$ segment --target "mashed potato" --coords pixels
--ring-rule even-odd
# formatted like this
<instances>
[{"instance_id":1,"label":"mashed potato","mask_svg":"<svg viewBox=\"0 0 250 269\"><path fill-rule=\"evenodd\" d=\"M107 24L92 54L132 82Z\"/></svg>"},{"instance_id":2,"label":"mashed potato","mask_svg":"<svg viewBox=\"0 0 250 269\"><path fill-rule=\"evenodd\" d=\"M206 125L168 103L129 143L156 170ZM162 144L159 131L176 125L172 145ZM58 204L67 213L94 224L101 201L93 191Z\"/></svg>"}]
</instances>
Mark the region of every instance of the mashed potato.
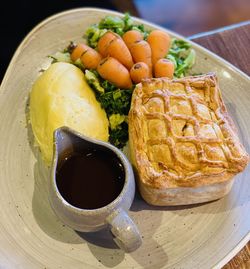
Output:
<instances>
[{"instance_id":1,"label":"mashed potato","mask_svg":"<svg viewBox=\"0 0 250 269\"><path fill-rule=\"evenodd\" d=\"M101 108L100 104L96 99L94 93L88 85L81 70L73 65L66 63L54 63L37 79L33 86L30 96L30 118L33 132L36 140L39 145L44 160L46 164L50 165L53 153L53 134L54 130L62 126L67 126L87 136L101 140L107 141L109 136L108 129L108 120L105 111Z\"/></svg>"}]
</instances>

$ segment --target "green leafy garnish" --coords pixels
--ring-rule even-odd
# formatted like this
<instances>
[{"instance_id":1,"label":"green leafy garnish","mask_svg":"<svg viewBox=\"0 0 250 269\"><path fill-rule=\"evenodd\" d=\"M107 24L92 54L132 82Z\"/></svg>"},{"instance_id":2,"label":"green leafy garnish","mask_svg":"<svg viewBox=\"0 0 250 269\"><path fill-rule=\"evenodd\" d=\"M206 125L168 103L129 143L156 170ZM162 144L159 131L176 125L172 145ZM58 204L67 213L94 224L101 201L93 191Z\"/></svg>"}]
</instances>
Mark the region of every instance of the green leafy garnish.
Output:
<instances>
[{"instance_id":1,"label":"green leafy garnish","mask_svg":"<svg viewBox=\"0 0 250 269\"><path fill-rule=\"evenodd\" d=\"M108 81L101 78L95 70L85 70L85 77L87 81L90 86L95 92L97 100L100 102L101 106L105 111L108 117L109 121L109 142L119 148L123 148L126 144L128 140L128 125L126 121L130 106L132 94L132 89L120 89Z\"/></svg>"},{"instance_id":2,"label":"green leafy garnish","mask_svg":"<svg viewBox=\"0 0 250 269\"><path fill-rule=\"evenodd\" d=\"M128 126L127 122L123 121L120 125L118 125L116 129L110 129L110 134L109 139L110 143L111 143L115 146L119 148L123 148L126 144L128 140Z\"/></svg>"},{"instance_id":3,"label":"green leafy garnish","mask_svg":"<svg viewBox=\"0 0 250 269\"><path fill-rule=\"evenodd\" d=\"M124 24L124 29L123 27L124 32L125 32L132 29L133 26L135 26L133 20L129 14L130 13L125 13L123 18Z\"/></svg>"},{"instance_id":4,"label":"green leafy garnish","mask_svg":"<svg viewBox=\"0 0 250 269\"><path fill-rule=\"evenodd\" d=\"M125 120L130 108L131 99L132 95L132 89L125 90L125 89L122 90L117 88L113 85L106 81L101 84L107 87L107 92L97 95L97 99L101 104L102 107L106 112L108 116L110 125L109 130L109 141L114 145L119 148L123 148L128 140L128 125Z\"/></svg>"},{"instance_id":5,"label":"green leafy garnish","mask_svg":"<svg viewBox=\"0 0 250 269\"><path fill-rule=\"evenodd\" d=\"M89 85L95 90L100 93L104 93L104 88L102 87L101 86L99 82L98 77L95 72L96 71L85 70L85 77Z\"/></svg>"},{"instance_id":6,"label":"green leafy garnish","mask_svg":"<svg viewBox=\"0 0 250 269\"><path fill-rule=\"evenodd\" d=\"M96 48L98 41L101 37L103 35L107 32L107 29L100 29L98 25L99 24L95 24L87 28L87 30L85 34L87 38L88 44L90 47L95 48Z\"/></svg>"},{"instance_id":7,"label":"green leafy garnish","mask_svg":"<svg viewBox=\"0 0 250 269\"><path fill-rule=\"evenodd\" d=\"M120 32L122 32L125 26L124 20L122 18L113 16L107 16L101 20L99 24L99 29L108 29L113 31L117 33Z\"/></svg>"},{"instance_id":8,"label":"green leafy garnish","mask_svg":"<svg viewBox=\"0 0 250 269\"><path fill-rule=\"evenodd\" d=\"M121 36L126 32L133 29L133 30L137 30L142 32L145 39L148 35L149 31L146 31L143 24L138 25L134 24L133 20L129 14L125 13L126 14L122 17L111 16L107 16L101 20L98 24L91 25L91 26L87 28L86 33L87 41L88 45L92 47L92 48L96 48L97 44L98 41L101 37L106 31L110 30Z\"/></svg>"},{"instance_id":9,"label":"green leafy garnish","mask_svg":"<svg viewBox=\"0 0 250 269\"><path fill-rule=\"evenodd\" d=\"M119 125L125 121L126 117L125 115L116 114L112 114L109 118L109 121L111 130L115 130Z\"/></svg>"},{"instance_id":10,"label":"green leafy garnish","mask_svg":"<svg viewBox=\"0 0 250 269\"><path fill-rule=\"evenodd\" d=\"M47 56L52 59L52 64L57 62L61 62L70 63L76 66L82 70L86 69L85 68L82 63L80 59L77 59L77 60L73 62L71 59L69 50L67 48L62 51L56 52L55 54Z\"/></svg>"},{"instance_id":11,"label":"green leafy garnish","mask_svg":"<svg viewBox=\"0 0 250 269\"><path fill-rule=\"evenodd\" d=\"M72 63L70 56L70 53L66 52L56 52L55 54L47 56L50 58L52 58L52 63L59 62L63 62Z\"/></svg>"},{"instance_id":12,"label":"green leafy garnish","mask_svg":"<svg viewBox=\"0 0 250 269\"><path fill-rule=\"evenodd\" d=\"M112 91L106 92L97 96L97 100L101 103L101 105L105 110L108 116L113 114L128 115L128 114L130 107L131 100L132 94L132 90L128 89L129 90L123 89L124 90L118 89L114 90L116 91Z\"/></svg>"},{"instance_id":13,"label":"green leafy garnish","mask_svg":"<svg viewBox=\"0 0 250 269\"><path fill-rule=\"evenodd\" d=\"M183 40L172 39L172 42L171 47L168 54L166 58L173 62L175 66L175 69L174 76L178 78L183 77L187 75L191 67L194 65L196 56L195 51L191 48L191 44Z\"/></svg>"}]
</instances>

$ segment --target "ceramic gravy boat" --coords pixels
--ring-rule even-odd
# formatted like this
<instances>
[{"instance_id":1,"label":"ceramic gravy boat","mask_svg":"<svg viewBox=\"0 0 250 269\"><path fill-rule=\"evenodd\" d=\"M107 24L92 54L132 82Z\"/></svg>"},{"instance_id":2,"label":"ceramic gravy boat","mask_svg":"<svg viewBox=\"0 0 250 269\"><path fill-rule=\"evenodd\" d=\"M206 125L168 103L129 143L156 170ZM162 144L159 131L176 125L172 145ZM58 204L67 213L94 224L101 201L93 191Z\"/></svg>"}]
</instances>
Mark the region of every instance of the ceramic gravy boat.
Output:
<instances>
[{"instance_id":1,"label":"ceramic gravy boat","mask_svg":"<svg viewBox=\"0 0 250 269\"><path fill-rule=\"evenodd\" d=\"M125 156L120 150L108 143L86 137L67 127L60 127L54 133L54 155L51 170L51 174L49 190L49 197L51 206L60 220L70 227L78 231L85 232L91 232L100 230L106 227L109 227L114 237L114 240L118 246L127 252L135 251L141 244L142 240L138 229L127 213L133 201L135 192L135 183L133 171L130 163ZM96 149L108 151L120 160L120 162L124 168L125 178L124 184L121 192L112 202L102 207L94 209L84 209L76 207L67 202L61 194L58 189L56 178L57 176L57 170L61 163L69 156L76 152L79 153L87 148Z\"/></svg>"}]
</instances>

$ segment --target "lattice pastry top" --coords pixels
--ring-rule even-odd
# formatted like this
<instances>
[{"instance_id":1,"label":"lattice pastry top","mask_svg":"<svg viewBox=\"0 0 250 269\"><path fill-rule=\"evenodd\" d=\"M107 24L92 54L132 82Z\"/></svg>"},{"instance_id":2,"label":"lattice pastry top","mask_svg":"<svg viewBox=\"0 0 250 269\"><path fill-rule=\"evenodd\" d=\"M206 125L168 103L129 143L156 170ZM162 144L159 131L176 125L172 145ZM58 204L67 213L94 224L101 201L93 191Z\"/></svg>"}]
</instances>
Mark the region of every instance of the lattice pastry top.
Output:
<instances>
[{"instance_id":1,"label":"lattice pastry top","mask_svg":"<svg viewBox=\"0 0 250 269\"><path fill-rule=\"evenodd\" d=\"M135 88L132 99L131 109L129 115L129 135L132 158L138 171L140 180L156 188L182 186L191 187L211 184L227 180L244 169L249 161L249 157L239 140L235 126L226 109L214 73L205 75L171 80L165 78L145 80Z\"/></svg>"}]
</instances>

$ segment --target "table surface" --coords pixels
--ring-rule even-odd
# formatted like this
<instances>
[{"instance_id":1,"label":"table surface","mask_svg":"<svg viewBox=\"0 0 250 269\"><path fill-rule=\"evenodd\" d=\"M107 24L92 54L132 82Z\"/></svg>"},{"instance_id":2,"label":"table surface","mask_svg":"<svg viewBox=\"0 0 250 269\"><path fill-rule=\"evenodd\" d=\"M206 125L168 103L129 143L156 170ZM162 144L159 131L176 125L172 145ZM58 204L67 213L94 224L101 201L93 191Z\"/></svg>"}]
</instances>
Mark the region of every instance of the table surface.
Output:
<instances>
[{"instance_id":1,"label":"table surface","mask_svg":"<svg viewBox=\"0 0 250 269\"><path fill-rule=\"evenodd\" d=\"M191 40L199 44L213 52L222 57L234 65L247 74L250 75L250 52L249 48L250 40L250 21L247 22L219 29L211 32L203 33L190 37ZM250 269L250 240L247 245L229 262L222 269Z\"/></svg>"}]
</instances>

